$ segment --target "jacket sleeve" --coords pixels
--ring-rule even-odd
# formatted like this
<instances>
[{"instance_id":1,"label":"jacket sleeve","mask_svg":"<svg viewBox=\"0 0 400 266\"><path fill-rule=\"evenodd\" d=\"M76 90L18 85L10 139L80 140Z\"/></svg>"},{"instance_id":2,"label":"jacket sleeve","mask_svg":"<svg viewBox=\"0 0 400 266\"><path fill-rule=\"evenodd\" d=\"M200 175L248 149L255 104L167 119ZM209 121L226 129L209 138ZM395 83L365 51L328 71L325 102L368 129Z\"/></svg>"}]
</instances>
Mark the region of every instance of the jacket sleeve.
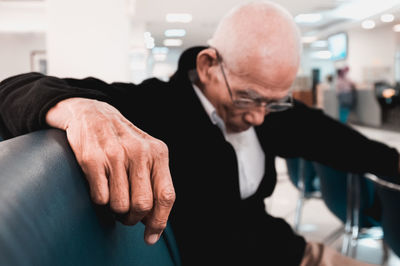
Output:
<instances>
[{"instance_id":1,"label":"jacket sleeve","mask_svg":"<svg viewBox=\"0 0 400 266\"><path fill-rule=\"evenodd\" d=\"M85 79L59 78L44 75L34 72L22 74L5 79L0 84L0 133L5 139L28 133L36 130L48 128L45 119L47 111L60 101L73 97L81 97L95 99L118 105L118 99L122 99L125 97L117 97L127 93L127 90L137 85L131 84L108 84L100 80L90 77Z\"/></svg>"},{"instance_id":2,"label":"jacket sleeve","mask_svg":"<svg viewBox=\"0 0 400 266\"><path fill-rule=\"evenodd\" d=\"M321 110L314 108L310 108L298 102L297 102L294 108L284 112L273 114L265 118L268 125L266 133L271 141L268 142L269 147L279 156L286 157L300 157L325 164L340 170L361 173L369 172L384 177L399 177L399 154L396 149L385 144L368 138L353 128L338 121L324 114Z\"/></svg>"}]
</instances>

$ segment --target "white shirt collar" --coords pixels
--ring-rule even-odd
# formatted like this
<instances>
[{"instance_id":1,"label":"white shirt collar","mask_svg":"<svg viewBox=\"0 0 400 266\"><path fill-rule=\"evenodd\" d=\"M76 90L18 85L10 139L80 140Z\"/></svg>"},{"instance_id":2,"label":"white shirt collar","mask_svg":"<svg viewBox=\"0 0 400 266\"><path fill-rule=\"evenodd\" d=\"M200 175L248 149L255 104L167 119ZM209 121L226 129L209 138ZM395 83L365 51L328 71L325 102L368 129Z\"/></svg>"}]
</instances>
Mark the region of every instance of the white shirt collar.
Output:
<instances>
[{"instance_id":1,"label":"white shirt collar","mask_svg":"<svg viewBox=\"0 0 400 266\"><path fill-rule=\"evenodd\" d=\"M224 133L225 131L225 126L224 122L220 116L217 113L215 108L212 104L206 97L202 92L197 85L193 84L192 84L194 89L204 108L209 117L213 124L217 125Z\"/></svg>"},{"instance_id":2,"label":"white shirt collar","mask_svg":"<svg viewBox=\"0 0 400 266\"><path fill-rule=\"evenodd\" d=\"M265 173L265 154L258 140L254 127L251 127L245 131L237 133L227 133L225 129L225 125L223 120L217 113L215 108L198 87L193 83L193 87L200 101L213 124L217 125L223 133L225 140L233 146L238 160L239 183L241 198L243 199L247 198L255 193Z\"/></svg>"}]
</instances>

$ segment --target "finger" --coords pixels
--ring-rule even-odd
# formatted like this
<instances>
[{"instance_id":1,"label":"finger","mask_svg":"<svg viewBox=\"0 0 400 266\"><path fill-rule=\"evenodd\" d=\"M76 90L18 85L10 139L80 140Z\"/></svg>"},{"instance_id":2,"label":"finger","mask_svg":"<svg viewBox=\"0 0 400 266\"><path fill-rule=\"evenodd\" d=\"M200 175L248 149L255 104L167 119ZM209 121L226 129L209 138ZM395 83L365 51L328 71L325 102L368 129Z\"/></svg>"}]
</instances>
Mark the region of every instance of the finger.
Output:
<instances>
[{"instance_id":1,"label":"finger","mask_svg":"<svg viewBox=\"0 0 400 266\"><path fill-rule=\"evenodd\" d=\"M94 203L101 205L107 204L109 200L109 193L108 180L106 176L104 164L93 162L88 161L84 162L81 162L81 167L84 173L89 184L91 197Z\"/></svg>"},{"instance_id":2,"label":"finger","mask_svg":"<svg viewBox=\"0 0 400 266\"><path fill-rule=\"evenodd\" d=\"M109 174L108 181L109 179L110 202L110 206L112 211L118 214L125 213L129 212L129 207L130 203L129 198L129 184L127 174L127 170L122 160L115 158L111 158L113 159L109 159Z\"/></svg>"},{"instance_id":3,"label":"finger","mask_svg":"<svg viewBox=\"0 0 400 266\"><path fill-rule=\"evenodd\" d=\"M157 242L161 234L165 228L167 224L168 217L170 213L175 200L175 193L169 168L168 161L168 157L164 157L154 163L152 172L153 184L154 204L152 212L146 217L145 222L146 226L145 231L145 241L149 244L153 244Z\"/></svg>"},{"instance_id":4,"label":"finger","mask_svg":"<svg viewBox=\"0 0 400 266\"><path fill-rule=\"evenodd\" d=\"M150 212L153 207L153 195L150 177L150 171L148 162L139 158L136 158L135 162L131 162L129 170L130 195L130 209L128 215L125 216L123 223L126 224L133 225L140 221Z\"/></svg>"}]
</instances>

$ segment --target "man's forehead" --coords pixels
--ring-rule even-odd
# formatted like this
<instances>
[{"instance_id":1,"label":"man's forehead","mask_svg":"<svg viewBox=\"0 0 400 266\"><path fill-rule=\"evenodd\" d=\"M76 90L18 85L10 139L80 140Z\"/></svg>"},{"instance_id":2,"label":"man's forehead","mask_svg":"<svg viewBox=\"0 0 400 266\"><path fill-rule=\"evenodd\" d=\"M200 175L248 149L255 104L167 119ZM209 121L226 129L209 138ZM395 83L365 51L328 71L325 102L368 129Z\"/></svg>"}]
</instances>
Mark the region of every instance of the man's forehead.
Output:
<instances>
[{"instance_id":1,"label":"man's forehead","mask_svg":"<svg viewBox=\"0 0 400 266\"><path fill-rule=\"evenodd\" d=\"M242 85L244 86L239 86L234 88L235 93L236 95L244 97L253 99L266 100L264 101L277 100L283 98L287 96L291 88L287 87L267 87L255 85L246 85L248 86Z\"/></svg>"},{"instance_id":2,"label":"man's forehead","mask_svg":"<svg viewBox=\"0 0 400 266\"><path fill-rule=\"evenodd\" d=\"M258 76L250 73L248 74L236 75L232 73L234 75L230 75L233 85L232 83L232 88L244 95L245 94L252 98L280 98L286 96L293 82L292 78L288 78L288 74L285 74L287 78L283 79L272 80L268 73L263 74Z\"/></svg>"}]
</instances>

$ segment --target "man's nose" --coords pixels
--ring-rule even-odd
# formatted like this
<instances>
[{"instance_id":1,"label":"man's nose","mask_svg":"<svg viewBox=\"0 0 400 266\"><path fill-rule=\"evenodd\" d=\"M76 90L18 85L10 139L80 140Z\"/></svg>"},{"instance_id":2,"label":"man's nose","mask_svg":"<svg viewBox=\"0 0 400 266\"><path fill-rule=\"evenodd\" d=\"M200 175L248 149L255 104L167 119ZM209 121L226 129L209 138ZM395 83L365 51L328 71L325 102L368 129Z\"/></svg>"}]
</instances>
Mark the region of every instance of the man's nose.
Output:
<instances>
[{"instance_id":1,"label":"man's nose","mask_svg":"<svg viewBox=\"0 0 400 266\"><path fill-rule=\"evenodd\" d=\"M266 115L264 107L260 107L247 112L246 111L244 118L246 122L254 126L257 126L262 124L264 120L265 115Z\"/></svg>"}]
</instances>

